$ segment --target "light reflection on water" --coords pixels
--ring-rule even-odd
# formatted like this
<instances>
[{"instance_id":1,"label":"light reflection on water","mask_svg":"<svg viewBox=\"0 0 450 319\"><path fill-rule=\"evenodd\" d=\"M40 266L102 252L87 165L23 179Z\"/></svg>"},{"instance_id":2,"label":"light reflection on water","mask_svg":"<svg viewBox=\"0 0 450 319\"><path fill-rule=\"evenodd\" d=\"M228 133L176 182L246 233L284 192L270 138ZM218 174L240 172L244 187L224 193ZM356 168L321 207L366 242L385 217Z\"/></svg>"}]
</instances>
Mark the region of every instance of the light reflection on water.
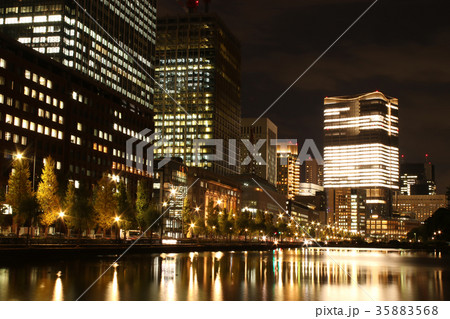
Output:
<instances>
[{"instance_id":1,"label":"light reflection on water","mask_svg":"<svg viewBox=\"0 0 450 319\"><path fill-rule=\"evenodd\" d=\"M450 296L450 266L448 257L401 250L323 249L304 249L300 248L259 252L217 252L140 255L128 256L119 262L118 267L112 267L92 288L85 296L86 300L288 300L448 300ZM26 263L21 266L0 266L0 300L75 300L111 264L112 258L85 259L62 262L39 264Z\"/></svg>"}]
</instances>

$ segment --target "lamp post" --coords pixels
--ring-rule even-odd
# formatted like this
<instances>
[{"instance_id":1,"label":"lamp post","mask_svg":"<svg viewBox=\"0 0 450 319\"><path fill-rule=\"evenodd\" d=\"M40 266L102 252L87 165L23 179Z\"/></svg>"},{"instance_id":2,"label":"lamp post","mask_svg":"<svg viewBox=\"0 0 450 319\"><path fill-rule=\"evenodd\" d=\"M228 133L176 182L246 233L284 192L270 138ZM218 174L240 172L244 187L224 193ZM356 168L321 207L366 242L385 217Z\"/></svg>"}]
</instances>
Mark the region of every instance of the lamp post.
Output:
<instances>
[{"instance_id":1,"label":"lamp post","mask_svg":"<svg viewBox=\"0 0 450 319\"><path fill-rule=\"evenodd\" d=\"M58 215L60 219L60 239L62 236L61 229L64 223L64 218L65 214L64 212L60 212Z\"/></svg>"},{"instance_id":2,"label":"lamp post","mask_svg":"<svg viewBox=\"0 0 450 319\"><path fill-rule=\"evenodd\" d=\"M121 217L116 216L114 219L114 220L116 224L116 241L119 241L119 223L121 219L119 218Z\"/></svg>"},{"instance_id":3,"label":"lamp post","mask_svg":"<svg viewBox=\"0 0 450 319\"><path fill-rule=\"evenodd\" d=\"M32 180L32 186L33 192L35 189L35 180L36 162L36 153L34 150L33 157L33 163ZM23 157L23 153L16 153L12 155L16 158L16 159L20 161L23 159L30 159L24 156Z\"/></svg>"}]
</instances>

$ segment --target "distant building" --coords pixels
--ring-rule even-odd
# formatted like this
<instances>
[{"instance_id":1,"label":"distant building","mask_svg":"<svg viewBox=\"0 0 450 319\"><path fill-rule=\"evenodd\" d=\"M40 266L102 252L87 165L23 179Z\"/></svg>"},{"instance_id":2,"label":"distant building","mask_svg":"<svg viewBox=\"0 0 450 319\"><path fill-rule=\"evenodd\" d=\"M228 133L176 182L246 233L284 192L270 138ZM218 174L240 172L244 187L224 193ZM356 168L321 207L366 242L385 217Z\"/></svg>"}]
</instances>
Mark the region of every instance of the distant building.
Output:
<instances>
[{"instance_id":1,"label":"distant building","mask_svg":"<svg viewBox=\"0 0 450 319\"><path fill-rule=\"evenodd\" d=\"M135 102L148 108L153 109L153 80L156 33L156 0L140 1L103 0L79 1L83 8L78 7L76 1L68 0L1 0L0 5L0 31L41 53L46 55L70 68L77 70ZM139 131L147 128L142 126Z\"/></svg>"},{"instance_id":2,"label":"distant building","mask_svg":"<svg viewBox=\"0 0 450 319\"><path fill-rule=\"evenodd\" d=\"M290 199L299 194L300 178L300 165L298 161L298 145L294 143L283 145L277 145L277 188L278 192L285 195Z\"/></svg>"},{"instance_id":3,"label":"distant building","mask_svg":"<svg viewBox=\"0 0 450 319\"><path fill-rule=\"evenodd\" d=\"M423 163L401 163L400 168L400 190L402 195L435 195L436 193L435 173L434 166L431 162L427 161Z\"/></svg>"},{"instance_id":4,"label":"distant building","mask_svg":"<svg viewBox=\"0 0 450 319\"><path fill-rule=\"evenodd\" d=\"M408 232L415 228L419 227L421 225L420 221L404 217L392 218L384 218L373 215L367 220L366 233L366 237L371 238L377 240L389 241L390 240L401 240L407 238Z\"/></svg>"},{"instance_id":5,"label":"distant building","mask_svg":"<svg viewBox=\"0 0 450 319\"><path fill-rule=\"evenodd\" d=\"M420 221L424 221L430 217L431 217L434 212L441 207L446 208L448 204L447 197L446 195L394 195L393 204L393 209L401 214L409 213L413 213L416 219Z\"/></svg>"},{"instance_id":6,"label":"distant building","mask_svg":"<svg viewBox=\"0 0 450 319\"><path fill-rule=\"evenodd\" d=\"M253 125L251 125L255 122L256 118L242 118L241 125L241 139L247 139L254 145L260 140L265 140L265 142L259 150L259 156L264 160L265 164L256 162L253 154L249 154L248 150L243 143L240 143L241 148L240 152L241 162L241 174L254 174L266 180L273 185L276 186L277 182L277 145L271 145L271 140L276 140L278 135L278 128L269 118L261 118ZM247 165L242 165L242 163L248 155L253 160Z\"/></svg>"},{"instance_id":7,"label":"distant building","mask_svg":"<svg viewBox=\"0 0 450 319\"><path fill-rule=\"evenodd\" d=\"M329 208L329 215L343 227L351 231L359 231L365 229L365 214L391 217L392 192L399 189L398 120L398 100L377 91L364 94L350 96L330 97L324 99L324 186L328 192ZM360 197L365 197L364 205L356 204ZM350 204L354 200L357 208ZM341 205L340 202L348 203Z\"/></svg>"},{"instance_id":8,"label":"distant building","mask_svg":"<svg viewBox=\"0 0 450 319\"><path fill-rule=\"evenodd\" d=\"M286 201L287 197L277 192L274 186L258 176L250 174L237 175L235 179L239 180L242 193L242 197L241 210L250 212L254 218L258 211L272 213L270 214L277 215L286 211Z\"/></svg>"},{"instance_id":9,"label":"distant building","mask_svg":"<svg viewBox=\"0 0 450 319\"><path fill-rule=\"evenodd\" d=\"M315 196L317 192L322 192L324 191L324 187L313 183L299 183L299 188L298 195L303 196Z\"/></svg>"},{"instance_id":10,"label":"distant building","mask_svg":"<svg viewBox=\"0 0 450 319\"><path fill-rule=\"evenodd\" d=\"M162 157L166 154L182 158L188 167L196 167L207 168L219 174L236 174L240 172L239 147L230 145L229 140L240 140L241 103L240 96L241 84L240 43L216 14L188 14L171 17L158 18L158 31L156 51L156 79L160 86L155 87L155 129L161 132L165 140L164 145L155 151L155 157ZM202 141L197 145L193 144L196 139L209 140L223 140L223 151ZM229 158L233 158L236 163L230 163Z\"/></svg>"},{"instance_id":11,"label":"distant building","mask_svg":"<svg viewBox=\"0 0 450 319\"><path fill-rule=\"evenodd\" d=\"M318 164L316 160L314 159L309 159L305 161L304 161L302 165L300 167L300 183L307 183L314 184L319 186L323 186L323 165Z\"/></svg>"},{"instance_id":12,"label":"distant building","mask_svg":"<svg viewBox=\"0 0 450 319\"><path fill-rule=\"evenodd\" d=\"M208 210L211 205L216 206L218 205L220 209L225 209L231 213L235 213L241 210L241 194L240 183L234 178L230 176L226 176L212 172L213 171L192 167L188 169L188 185L190 186L188 190L188 198L191 203L200 212L206 221L208 214Z\"/></svg>"},{"instance_id":13,"label":"distant building","mask_svg":"<svg viewBox=\"0 0 450 319\"><path fill-rule=\"evenodd\" d=\"M139 179L152 177L145 164L140 168L134 160L129 167L126 160L127 156L126 143L128 139L136 137L142 127L153 129L153 113L150 109L127 98L104 85L97 82L77 71L67 67L15 41L0 34L0 154L0 165L1 169L0 182L2 188L6 185L14 155L20 153L31 161L32 177L36 188L45 157L51 155L56 163L57 174L63 184L72 179L76 187L83 185L90 188L105 173L116 180L122 180L134 188ZM148 164L148 159L144 157L144 162Z\"/></svg>"}]
</instances>

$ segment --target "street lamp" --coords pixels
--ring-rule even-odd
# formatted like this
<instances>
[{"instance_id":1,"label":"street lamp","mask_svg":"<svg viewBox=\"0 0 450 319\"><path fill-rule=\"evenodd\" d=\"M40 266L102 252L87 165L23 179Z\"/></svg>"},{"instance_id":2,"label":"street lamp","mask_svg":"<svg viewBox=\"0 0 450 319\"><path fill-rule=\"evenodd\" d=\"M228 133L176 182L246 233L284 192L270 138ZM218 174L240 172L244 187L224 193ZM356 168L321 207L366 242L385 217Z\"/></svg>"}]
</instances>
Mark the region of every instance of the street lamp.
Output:
<instances>
[{"instance_id":1,"label":"street lamp","mask_svg":"<svg viewBox=\"0 0 450 319\"><path fill-rule=\"evenodd\" d=\"M200 208L198 207L196 207L195 210L197 212L199 212Z\"/></svg>"},{"instance_id":2,"label":"street lamp","mask_svg":"<svg viewBox=\"0 0 450 319\"><path fill-rule=\"evenodd\" d=\"M119 238L119 223L121 220L119 216L116 216L114 219L115 223L117 224L116 227L116 240L120 239Z\"/></svg>"},{"instance_id":3,"label":"street lamp","mask_svg":"<svg viewBox=\"0 0 450 319\"><path fill-rule=\"evenodd\" d=\"M23 158L23 154L21 153L16 153L15 155L16 159L21 160Z\"/></svg>"},{"instance_id":4,"label":"street lamp","mask_svg":"<svg viewBox=\"0 0 450 319\"><path fill-rule=\"evenodd\" d=\"M35 189L35 182L36 160L36 155L34 152L33 159L33 169L32 184L33 192ZM26 159L27 158L23 156L23 153L16 153L12 155L18 160Z\"/></svg>"},{"instance_id":5,"label":"street lamp","mask_svg":"<svg viewBox=\"0 0 450 319\"><path fill-rule=\"evenodd\" d=\"M221 205L222 204L222 200L220 199L218 199L217 202L218 205Z\"/></svg>"},{"instance_id":6,"label":"street lamp","mask_svg":"<svg viewBox=\"0 0 450 319\"><path fill-rule=\"evenodd\" d=\"M60 239L62 236L61 228L63 227L65 213L61 211L58 215L60 219Z\"/></svg>"},{"instance_id":7,"label":"street lamp","mask_svg":"<svg viewBox=\"0 0 450 319\"><path fill-rule=\"evenodd\" d=\"M177 192L178 191L174 188L173 187L170 191L170 195L173 196L175 196Z\"/></svg>"}]
</instances>

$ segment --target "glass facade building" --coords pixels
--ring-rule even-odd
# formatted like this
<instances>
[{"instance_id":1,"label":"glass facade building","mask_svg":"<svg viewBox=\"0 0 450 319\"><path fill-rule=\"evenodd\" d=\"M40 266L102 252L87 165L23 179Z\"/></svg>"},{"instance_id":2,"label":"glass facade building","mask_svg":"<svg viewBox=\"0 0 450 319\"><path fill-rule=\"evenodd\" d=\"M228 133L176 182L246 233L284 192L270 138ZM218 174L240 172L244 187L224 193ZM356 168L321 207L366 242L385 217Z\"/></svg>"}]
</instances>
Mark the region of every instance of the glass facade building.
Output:
<instances>
[{"instance_id":1,"label":"glass facade building","mask_svg":"<svg viewBox=\"0 0 450 319\"><path fill-rule=\"evenodd\" d=\"M240 95L240 44L217 16L213 14L190 14L186 15L158 19L158 34L156 52L156 78L160 86L156 86L155 99L155 126L165 138L164 145L156 150L155 157L159 157L165 154L182 158L186 165L211 169L218 174L239 174L239 148L229 143L230 139L237 141L240 137L240 120L241 116ZM195 146L194 139L223 139L223 152L206 143ZM216 152L223 160L214 160ZM230 163L229 157L234 158L236 163Z\"/></svg>"},{"instance_id":2,"label":"glass facade building","mask_svg":"<svg viewBox=\"0 0 450 319\"><path fill-rule=\"evenodd\" d=\"M324 101L324 187L329 190L333 190L341 188L356 189L362 189L366 190L364 207L369 215L375 214L388 217L391 213L392 191L399 189L398 109L398 100L377 91L364 94L351 96L327 97ZM346 226L350 229L362 230L364 226L358 212L352 212ZM329 207L329 214L337 213L337 207ZM351 210L350 206L346 208L346 212Z\"/></svg>"},{"instance_id":3,"label":"glass facade building","mask_svg":"<svg viewBox=\"0 0 450 319\"><path fill-rule=\"evenodd\" d=\"M156 36L156 0L80 0L76 1L68 0L2 0L0 6L0 31L29 46L39 52L47 55L69 67L78 70L136 102L149 108L153 108L153 86L152 79L154 71L154 59Z\"/></svg>"}]
</instances>

